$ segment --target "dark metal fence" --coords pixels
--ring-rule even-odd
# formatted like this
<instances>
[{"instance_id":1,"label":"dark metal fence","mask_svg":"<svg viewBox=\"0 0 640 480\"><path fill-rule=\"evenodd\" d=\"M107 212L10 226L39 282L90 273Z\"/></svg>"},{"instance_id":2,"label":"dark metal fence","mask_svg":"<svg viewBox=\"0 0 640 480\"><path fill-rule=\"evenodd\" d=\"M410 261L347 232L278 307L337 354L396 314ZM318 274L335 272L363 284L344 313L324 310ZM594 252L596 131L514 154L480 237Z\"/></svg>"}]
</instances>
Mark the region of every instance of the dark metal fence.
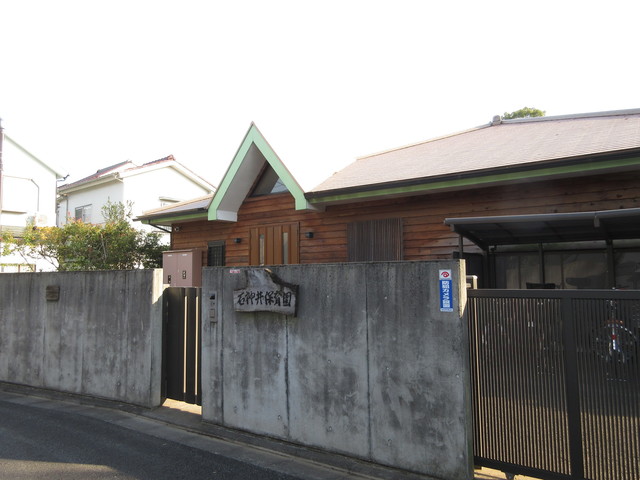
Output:
<instances>
[{"instance_id":1,"label":"dark metal fence","mask_svg":"<svg viewBox=\"0 0 640 480\"><path fill-rule=\"evenodd\" d=\"M532 290L469 290L468 312L470 331L474 410L474 452L476 464L499 469L514 474L525 474L548 479L637 480L640 474L640 291Z\"/></svg>"}]
</instances>

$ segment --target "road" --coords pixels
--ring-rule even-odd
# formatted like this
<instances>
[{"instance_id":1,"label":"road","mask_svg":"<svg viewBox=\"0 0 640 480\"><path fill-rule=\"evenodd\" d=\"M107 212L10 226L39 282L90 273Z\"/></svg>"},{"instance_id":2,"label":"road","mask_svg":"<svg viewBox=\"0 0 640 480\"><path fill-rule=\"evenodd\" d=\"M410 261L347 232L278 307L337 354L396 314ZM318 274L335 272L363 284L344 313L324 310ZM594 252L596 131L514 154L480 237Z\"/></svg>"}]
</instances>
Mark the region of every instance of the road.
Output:
<instances>
[{"instance_id":1,"label":"road","mask_svg":"<svg viewBox=\"0 0 640 480\"><path fill-rule=\"evenodd\" d=\"M299 478L256 466L200 449L137 432L121 426L86 416L0 401L0 480L29 479L118 479L152 480L173 479L239 479L292 480Z\"/></svg>"},{"instance_id":2,"label":"road","mask_svg":"<svg viewBox=\"0 0 640 480\"><path fill-rule=\"evenodd\" d=\"M129 480L198 479L227 480L239 479L262 480L433 480L428 477L387 468L337 455L325 454L263 438L244 435L239 432L222 431L213 425L202 423L196 407L169 401L162 408L150 410L87 398L80 402L78 398L0 382L0 480L80 480L125 479ZM500 472L483 469L475 471L475 480L501 480L506 477Z\"/></svg>"}]
</instances>

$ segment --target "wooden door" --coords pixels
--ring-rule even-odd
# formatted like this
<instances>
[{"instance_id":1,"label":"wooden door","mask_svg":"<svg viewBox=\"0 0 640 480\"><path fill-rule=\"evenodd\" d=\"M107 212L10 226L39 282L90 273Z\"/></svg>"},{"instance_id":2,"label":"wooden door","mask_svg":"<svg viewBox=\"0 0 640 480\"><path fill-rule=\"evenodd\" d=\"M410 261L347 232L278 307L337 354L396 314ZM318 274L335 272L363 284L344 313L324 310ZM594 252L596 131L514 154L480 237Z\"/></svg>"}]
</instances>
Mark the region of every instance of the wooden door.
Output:
<instances>
[{"instance_id":1,"label":"wooden door","mask_svg":"<svg viewBox=\"0 0 640 480\"><path fill-rule=\"evenodd\" d=\"M299 263L299 228L298 223L290 223L255 227L250 230L250 265L264 265L295 264Z\"/></svg>"}]
</instances>

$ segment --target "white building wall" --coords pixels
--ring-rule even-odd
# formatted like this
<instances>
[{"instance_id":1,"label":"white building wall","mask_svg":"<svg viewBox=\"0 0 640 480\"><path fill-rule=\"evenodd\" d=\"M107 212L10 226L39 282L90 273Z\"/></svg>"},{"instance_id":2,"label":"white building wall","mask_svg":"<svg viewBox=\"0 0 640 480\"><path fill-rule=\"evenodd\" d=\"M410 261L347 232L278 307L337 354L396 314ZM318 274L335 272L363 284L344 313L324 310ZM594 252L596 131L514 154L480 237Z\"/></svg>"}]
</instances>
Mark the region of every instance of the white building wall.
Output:
<instances>
[{"instance_id":1,"label":"white building wall","mask_svg":"<svg viewBox=\"0 0 640 480\"><path fill-rule=\"evenodd\" d=\"M8 138L5 136L3 144L3 185L2 192L3 198L0 224L5 225L24 227L27 223L28 219L38 214L39 224L43 226L52 226L56 224L56 173L47 167Z\"/></svg>"},{"instance_id":2,"label":"white building wall","mask_svg":"<svg viewBox=\"0 0 640 480\"><path fill-rule=\"evenodd\" d=\"M75 214L76 208L91 205L91 214L90 223L104 223L104 219L102 215L102 208L108 202L116 203L125 201L124 192L124 186L122 181L113 178L113 181L70 193L61 199L58 210L58 225L61 226L66 224L69 218L75 219Z\"/></svg>"},{"instance_id":3,"label":"white building wall","mask_svg":"<svg viewBox=\"0 0 640 480\"><path fill-rule=\"evenodd\" d=\"M124 177L125 198L134 202L133 211L135 217L146 211L164 206L163 199L169 199L179 201L191 199L208 194L209 192L174 168L164 167L145 171ZM161 232L156 227L135 222L136 228L150 231ZM168 233L163 233L163 243L169 244L170 238Z\"/></svg>"},{"instance_id":4,"label":"white building wall","mask_svg":"<svg viewBox=\"0 0 640 480\"><path fill-rule=\"evenodd\" d=\"M56 194L58 174L31 154L5 135L3 141L2 211L0 213L0 224L4 227L13 227L24 228L31 221L42 227L56 225ZM0 257L0 272L24 271L28 268L33 268L37 271L49 271L55 269L50 263L40 260L33 264L33 260L26 260L16 255L9 255Z\"/></svg>"},{"instance_id":5,"label":"white building wall","mask_svg":"<svg viewBox=\"0 0 640 480\"><path fill-rule=\"evenodd\" d=\"M134 201L134 215L139 215L146 211L164 206L162 200L166 198L178 201L187 200L208 194L208 191L173 168L165 167L160 169L144 171L138 174L128 176L124 178L126 198Z\"/></svg>"},{"instance_id":6,"label":"white building wall","mask_svg":"<svg viewBox=\"0 0 640 480\"><path fill-rule=\"evenodd\" d=\"M103 206L109 201L114 203L121 202L133 202L132 214L134 218L149 210L165 206L164 200L169 199L177 201L186 200L209 194L208 190L186 176L180 171L170 166L164 165L157 168L151 167L121 172L120 178L115 178L95 186L87 186L76 191L69 192L59 203L58 214L58 225L61 226L67 223L68 218L74 219L76 208L91 204L91 223L103 223L104 219L101 212ZM145 225L138 222L133 222L134 228L163 233L164 243L169 243L169 235L150 225Z\"/></svg>"}]
</instances>

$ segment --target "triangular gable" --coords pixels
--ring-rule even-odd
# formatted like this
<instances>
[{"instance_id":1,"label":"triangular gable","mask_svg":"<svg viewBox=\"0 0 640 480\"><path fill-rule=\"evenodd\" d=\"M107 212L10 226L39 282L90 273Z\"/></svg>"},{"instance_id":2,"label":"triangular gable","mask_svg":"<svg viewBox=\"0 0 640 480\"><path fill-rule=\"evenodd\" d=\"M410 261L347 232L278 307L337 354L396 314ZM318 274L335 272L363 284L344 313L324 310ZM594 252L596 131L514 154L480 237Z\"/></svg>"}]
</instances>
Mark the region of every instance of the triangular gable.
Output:
<instances>
[{"instance_id":1,"label":"triangular gable","mask_svg":"<svg viewBox=\"0 0 640 480\"><path fill-rule=\"evenodd\" d=\"M59 167L52 166L52 165L41 160L34 155L28 151L5 133L2 133L4 140L8 141L13 146L17 149L21 151L28 156L55 174L56 178L60 179L64 177L64 175Z\"/></svg>"},{"instance_id":2,"label":"triangular gable","mask_svg":"<svg viewBox=\"0 0 640 480\"><path fill-rule=\"evenodd\" d=\"M212 200L208 213L208 220L237 221L237 213L258 177L261 173L266 161L271 166L294 198L296 210L315 209L307 202L303 190L260 132L254 123L252 123L218 188Z\"/></svg>"}]
</instances>

